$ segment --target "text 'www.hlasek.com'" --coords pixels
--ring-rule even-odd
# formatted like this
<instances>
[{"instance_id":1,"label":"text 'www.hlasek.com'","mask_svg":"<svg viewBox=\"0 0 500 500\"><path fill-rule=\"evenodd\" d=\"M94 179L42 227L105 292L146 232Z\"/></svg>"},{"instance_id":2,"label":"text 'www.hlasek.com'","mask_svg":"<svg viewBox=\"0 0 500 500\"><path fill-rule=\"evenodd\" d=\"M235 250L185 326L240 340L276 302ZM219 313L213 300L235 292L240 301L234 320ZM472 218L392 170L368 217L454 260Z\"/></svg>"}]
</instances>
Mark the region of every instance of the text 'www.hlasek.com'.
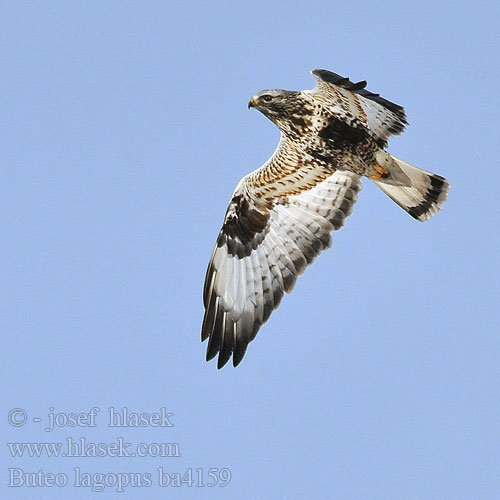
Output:
<instances>
[{"instance_id":1,"label":"text 'www.hlasek.com'","mask_svg":"<svg viewBox=\"0 0 500 500\"><path fill-rule=\"evenodd\" d=\"M214 488L225 487L230 483L232 476L228 467L193 466L191 461L183 466L181 446L175 439L175 415L163 407L151 413L130 411L127 407L118 408L110 407L103 411L97 407L93 407L87 412L78 413L57 411L51 406L44 416L32 415L22 408L14 408L9 411L7 419L12 431L10 435L23 431L29 432L29 436L38 431L59 437L59 433L79 433L62 437L53 441L43 440L13 441L6 443L13 465L8 468L7 486L11 488L63 488L68 487L85 488L95 492L110 490L123 493L126 489L157 487L162 488L203 487ZM141 435L145 428L157 428L158 436L171 435L173 440L144 441L114 434L112 439L97 439L99 428L105 428L107 433L111 432L130 435ZM130 459L120 463L126 465L118 470L111 468L109 459ZM148 470L135 470L143 463L148 465ZM98 463L102 464L102 470L95 470Z\"/></svg>"}]
</instances>

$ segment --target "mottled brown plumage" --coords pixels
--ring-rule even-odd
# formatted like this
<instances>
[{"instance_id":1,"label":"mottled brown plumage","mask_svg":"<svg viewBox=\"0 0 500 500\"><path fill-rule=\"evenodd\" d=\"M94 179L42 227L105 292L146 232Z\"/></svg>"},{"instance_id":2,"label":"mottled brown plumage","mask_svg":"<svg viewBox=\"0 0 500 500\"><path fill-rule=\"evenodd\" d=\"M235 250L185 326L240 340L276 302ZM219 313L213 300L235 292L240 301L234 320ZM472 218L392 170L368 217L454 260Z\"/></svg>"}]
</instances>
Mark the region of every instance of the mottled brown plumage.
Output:
<instances>
[{"instance_id":1,"label":"mottled brown plumage","mask_svg":"<svg viewBox=\"0 0 500 500\"><path fill-rule=\"evenodd\" d=\"M207 361L218 354L218 368L222 367L232 356L234 367L240 362L248 344L282 299L284 292L291 292L297 278L322 250L330 246L332 231L340 228L351 211L361 187L361 176L368 176L397 203L416 219L425 220L441 208L449 185L445 179L412 166L393 157L385 149L389 135L401 133L407 123L404 108L364 89L367 82L353 83L348 79L324 70L314 70L318 86L312 91L265 90L255 95L248 105L259 110L281 130L281 139L276 151L262 167L242 179L234 192L207 270L204 291L205 314L202 327L202 341L208 338Z\"/></svg>"}]
</instances>

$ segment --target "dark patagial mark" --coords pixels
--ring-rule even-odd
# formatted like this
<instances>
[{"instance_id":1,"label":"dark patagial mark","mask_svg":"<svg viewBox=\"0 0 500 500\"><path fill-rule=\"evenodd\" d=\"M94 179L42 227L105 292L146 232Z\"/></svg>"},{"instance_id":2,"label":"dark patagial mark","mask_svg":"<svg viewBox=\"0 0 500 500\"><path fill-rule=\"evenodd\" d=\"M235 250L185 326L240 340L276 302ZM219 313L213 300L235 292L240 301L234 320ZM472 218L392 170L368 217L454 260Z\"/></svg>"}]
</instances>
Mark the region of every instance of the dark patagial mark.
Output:
<instances>
[{"instance_id":1,"label":"dark patagial mark","mask_svg":"<svg viewBox=\"0 0 500 500\"><path fill-rule=\"evenodd\" d=\"M234 239L238 239L244 245L251 243L255 236L265 230L268 223L269 215L266 215L257 210L250 208L248 200L241 195L237 195L232 199L226 220L223 226L218 242L219 247L227 242L229 252L234 255L238 250L232 247L238 244Z\"/></svg>"}]
</instances>

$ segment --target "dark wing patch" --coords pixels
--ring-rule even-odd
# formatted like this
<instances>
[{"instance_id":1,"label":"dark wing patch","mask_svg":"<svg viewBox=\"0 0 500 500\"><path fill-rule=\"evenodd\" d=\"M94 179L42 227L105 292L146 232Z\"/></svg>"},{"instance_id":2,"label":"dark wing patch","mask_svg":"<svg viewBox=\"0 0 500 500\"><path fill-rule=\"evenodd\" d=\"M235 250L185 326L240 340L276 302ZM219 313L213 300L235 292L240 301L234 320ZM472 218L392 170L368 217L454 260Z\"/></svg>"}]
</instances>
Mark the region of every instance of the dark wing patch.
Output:
<instances>
[{"instance_id":1,"label":"dark wing patch","mask_svg":"<svg viewBox=\"0 0 500 500\"><path fill-rule=\"evenodd\" d=\"M343 149L347 146L355 146L367 140L369 136L368 132L363 128L356 128L335 116L334 116L329 119L328 124L319 133L319 135L322 139L330 141L335 149Z\"/></svg>"}]
</instances>

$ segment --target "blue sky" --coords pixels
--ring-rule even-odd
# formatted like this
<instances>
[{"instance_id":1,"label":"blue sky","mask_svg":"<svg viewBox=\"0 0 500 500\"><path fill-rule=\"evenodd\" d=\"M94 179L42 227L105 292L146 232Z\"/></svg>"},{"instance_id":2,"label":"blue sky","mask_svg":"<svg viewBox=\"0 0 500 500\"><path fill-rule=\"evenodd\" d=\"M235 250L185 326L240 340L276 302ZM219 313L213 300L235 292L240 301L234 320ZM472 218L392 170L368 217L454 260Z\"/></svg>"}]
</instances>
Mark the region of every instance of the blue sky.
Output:
<instances>
[{"instance_id":1,"label":"blue sky","mask_svg":"<svg viewBox=\"0 0 500 500\"><path fill-rule=\"evenodd\" d=\"M19 458L2 443L2 498L142 498L448 500L497 499L500 491L500 377L498 157L499 7L492 2L259 2L161 2L7 1L2 3L0 104L2 110L0 212L2 372L2 435L6 442L64 442L67 437L111 444L120 436L132 443L179 443L181 457ZM333 248L317 260L263 328L237 370L206 364L199 333L203 312L201 293L206 266L232 191L242 176L260 166L272 153L280 135L271 123L245 106L252 95L263 88L305 89L315 85L309 70L323 67L357 80L368 79L369 89L405 106L410 124L405 134L391 140L389 151L409 162L447 177L453 186L443 211L424 225L413 220L368 181L345 228L335 234ZM230 468L233 478L224 488L159 488L154 474L158 467L174 472ZM97 491L74 487L74 467L93 474L152 473L152 486ZM162 406L173 414L174 427L110 428L105 424L108 407L126 407L132 412L158 412ZM7 488L9 468L67 474L67 487ZM49 413L88 413L93 406L101 409L97 427L44 429ZM22 427L9 426L6 415L13 408L25 409L29 421Z\"/></svg>"}]
</instances>

